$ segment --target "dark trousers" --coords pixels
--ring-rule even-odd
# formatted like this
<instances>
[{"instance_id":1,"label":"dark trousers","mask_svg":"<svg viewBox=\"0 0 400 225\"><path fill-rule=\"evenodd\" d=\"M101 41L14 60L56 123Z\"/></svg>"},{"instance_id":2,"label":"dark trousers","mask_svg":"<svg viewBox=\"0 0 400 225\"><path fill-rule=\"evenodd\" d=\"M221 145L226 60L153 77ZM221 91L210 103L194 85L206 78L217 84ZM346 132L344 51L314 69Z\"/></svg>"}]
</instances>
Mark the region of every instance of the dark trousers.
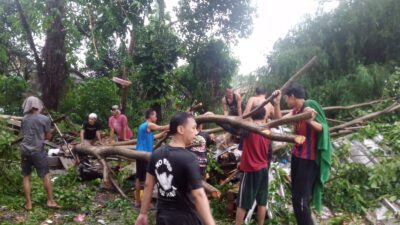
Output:
<instances>
[{"instance_id":1,"label":"dark trousers","mask_svg":"<svg viewBox=\"0 0 400 225\"><path fill-rule=\"evenodd\" d=\"M310 160L302 159L292 156L291 167L292 191L292 202L295 215L296 219L298 225L312 225L314 224L311 216L310 203L312 193L314 184L319 173L318 167L314 160Z\"/></svg>"}]
</instances>

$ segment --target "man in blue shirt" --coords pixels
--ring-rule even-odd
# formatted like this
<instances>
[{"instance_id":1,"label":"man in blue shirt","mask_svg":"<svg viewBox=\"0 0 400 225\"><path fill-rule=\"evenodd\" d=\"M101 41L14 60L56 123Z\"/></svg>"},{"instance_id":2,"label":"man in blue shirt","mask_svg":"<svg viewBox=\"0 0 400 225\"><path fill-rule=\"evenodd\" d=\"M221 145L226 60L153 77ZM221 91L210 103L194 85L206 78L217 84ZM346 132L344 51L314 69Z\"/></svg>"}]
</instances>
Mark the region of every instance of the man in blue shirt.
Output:
<instances>
[{"instance_id":1,"label":"man in blue shirt","mask_svg":"<svg viewBox=\"0 0 400 225\"><path fill-rule=\"evenodd\" d=\"M157 117L157 112L153 109L148 109L145 114L146 121L141 124L138 129L138 133L136 149L138 151L143 151L151 153L153 152L154 140L154 131L160 131L164 133L169 129L169 125L162 126L156 125ZM145 180L147 167L147 161L140 160L136 160L136 174L135 191L135 195L136 207L140 207L141 205L140 192L142 188L141 184L143 184Z\"/></svg>"}]
</instances>

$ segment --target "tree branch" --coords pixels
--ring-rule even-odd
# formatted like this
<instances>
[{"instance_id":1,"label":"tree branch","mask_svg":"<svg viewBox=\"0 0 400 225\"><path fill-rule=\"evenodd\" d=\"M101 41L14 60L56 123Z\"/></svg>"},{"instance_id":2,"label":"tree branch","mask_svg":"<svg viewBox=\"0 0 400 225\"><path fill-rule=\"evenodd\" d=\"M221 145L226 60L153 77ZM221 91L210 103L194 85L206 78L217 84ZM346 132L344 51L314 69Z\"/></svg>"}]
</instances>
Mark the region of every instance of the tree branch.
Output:
<instances>
[{"instance_id":1,"label":"tree branch","mask_svg":"<svg viewBox=\"0 0 400 225\"><path fill-rule=\"evenodd\" d=\"M36 64L37 69L40 77L41 74L42 76L43 70L43 66L41 58L40 58L35 45L33 38L31 29L28 23L25 15L19 0L15 0L18 12L19 12L21 25L25 31L27 36L27 40L30 47L33 52Z\"/></svg>"},{"instance_id":2,"label":"tree branch","mask_svg":"<svg viewBox=\"0 0 400 225\"><path fill-rule=\"evenodd\" d=\"M291 77L280 89L282 91L288 88L290 84L296 80L304 73L315 64L317 57L315 56L311 58L307 64L306 64L299 70L293 75ZM247 114L243 116L244 119L249 118L255 112L259 109L263 107L273 100L274 97L276 96L270 95L267 99L256 108Z\"/></svg>"}]
</instances>

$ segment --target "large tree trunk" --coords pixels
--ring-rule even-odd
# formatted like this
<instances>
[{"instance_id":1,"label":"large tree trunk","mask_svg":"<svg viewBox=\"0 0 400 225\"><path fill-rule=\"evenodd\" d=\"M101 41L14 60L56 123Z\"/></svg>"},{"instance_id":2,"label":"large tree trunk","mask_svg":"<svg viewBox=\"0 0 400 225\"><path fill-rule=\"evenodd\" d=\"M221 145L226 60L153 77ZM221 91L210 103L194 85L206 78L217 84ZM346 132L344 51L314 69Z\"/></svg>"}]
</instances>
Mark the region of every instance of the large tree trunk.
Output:
<instances>
[{"instance_id":1,"label":"large tree trunk","mask_svg":"<svg viewBox=\"0 0 400 225\"><path fill-rule=\"evenodd\" d=\"M48 17L52 18L52 22L47 31L47 35L45 45L42 51L42 56L44 63L43 70L43 74L40 74L39 79L42 91L42 98L44 103L48 109L57 110L58 102L62 94L66 79L68 75L67 70L65 47L65 40L66 32L62 22L62 19L65 13L65 4L64 0L48 0L47 5L47 9Z\"/></svg>"}]
</instances>

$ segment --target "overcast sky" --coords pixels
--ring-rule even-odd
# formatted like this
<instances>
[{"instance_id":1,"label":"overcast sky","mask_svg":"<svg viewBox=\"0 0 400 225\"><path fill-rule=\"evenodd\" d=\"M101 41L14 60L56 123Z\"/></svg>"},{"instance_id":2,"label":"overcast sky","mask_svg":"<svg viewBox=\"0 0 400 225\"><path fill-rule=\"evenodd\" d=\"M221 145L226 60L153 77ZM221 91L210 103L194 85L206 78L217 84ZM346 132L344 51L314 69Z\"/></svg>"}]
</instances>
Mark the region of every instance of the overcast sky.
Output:
<instances>
[{"instance_id":1,"label":"overcast sky","mask_svg":"<svg viewBox=\"0 0 400 225\"><path fill-rule=\"evenodd\" d=\"M307 14L314 15L319 6L319 0L253 0L253 2L257 7L257 17L253 19L253 33L246 39L241 39L236 46L232 46L233 53L241 62L239 69L239 74L247 74L266 64L266 56L272 49L274 42L280 38L285 36L288 31L302 20ZM324 4L322 8L325 12L334 9L338 4L338 0L332 0ZM170 9L177 4L177 0L166 0L167 8Z\"/></svg>"},{"instance_id":2,"label":"overcast sky","mask_svg":"<svg viewBox=\"0 0 400 225\"><path fill-rule=\"evenodd\" d=\"M285 37L288 31L302 20L307 14L314 15L319 6L318 0L257 0L255 1L257 8L257 17L253 19L254 28L253 32L249 38L240 40L237 46L233 46L232 49L235 55L241 62L239 73L243 74L247 74L255 70L259 67L266 64L266 56L272 50L274 42L280 38ZM324 4L322 10L327 11L334 9L339 4L336 0Z\"/></svg>"}]
</instances>

